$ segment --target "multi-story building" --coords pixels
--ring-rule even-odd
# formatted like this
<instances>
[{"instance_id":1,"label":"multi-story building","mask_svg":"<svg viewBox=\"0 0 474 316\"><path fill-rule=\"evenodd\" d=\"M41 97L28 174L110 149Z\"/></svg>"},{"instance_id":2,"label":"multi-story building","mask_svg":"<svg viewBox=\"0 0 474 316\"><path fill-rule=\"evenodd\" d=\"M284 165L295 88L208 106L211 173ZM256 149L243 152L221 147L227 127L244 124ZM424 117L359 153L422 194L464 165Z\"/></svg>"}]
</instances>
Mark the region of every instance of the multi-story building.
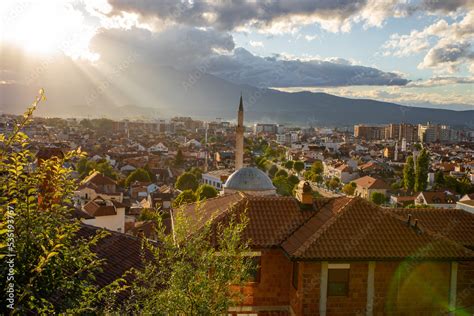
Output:
<instances>
[{"instance_id":1,"label":"multi-story building","mask_svg":"<svg viewBox=\"0 0 474 316\"><path fill-rule=\"evenodd\" d=\"M275 124L255 123L253 129L254 134L258 134L262 133L269 134L274 134L281 133L284 131L284 127L281 125Z\"/></svg>"},{"instance_id":2,"label":"multi-story building","mask_svg":"<svg viewBox=\"0 0 474 316\"><path fill-rule=\"evenodd\" d=\"M391 123L385 127L385 139L400 140L405 139L409 143L416 142L418 139L418 126L410 124L400 123L402 124L395 124Z\"/></svg>"},{"instance_id":3,"label":"multi-story building","mask_svg":"<svg viewBox=\"0 0 474 316\"><path fill-rule=\"evenodd\" d=\"M354 125L354 136L357 138L367 140L381 140L385 138L385 127L383 126L376 126L358 125Z\"/></svg>"},{"instance_id":4,"label":"multi-story building","mask_svg":"<svg viewBox=\"0 0 474 316\"><path fill-rule=\"evenodd\" d=\"M418 140L428 143L443 142L443 143L458 142L460 139L460 135L459 131L450 128L449 126L445 125L431 124L429 121L426 125L418 124Z\"/></svg>"}]
</instances>

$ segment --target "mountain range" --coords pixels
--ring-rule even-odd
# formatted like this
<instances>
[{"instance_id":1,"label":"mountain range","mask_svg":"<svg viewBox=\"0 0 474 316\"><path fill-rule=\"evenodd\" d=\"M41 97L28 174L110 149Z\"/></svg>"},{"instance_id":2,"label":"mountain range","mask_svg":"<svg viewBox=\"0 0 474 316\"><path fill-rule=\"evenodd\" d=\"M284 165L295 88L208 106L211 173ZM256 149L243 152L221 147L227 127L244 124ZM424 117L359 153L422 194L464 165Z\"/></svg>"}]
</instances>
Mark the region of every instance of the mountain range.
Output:
<instances>
[{"instance_id":1,"label":"mountain range","mask_svg":"<svg viewBox=\"0 0 474 316\"><path fill-rule=\"evenodd\" d=\"M151 119L168 118L174 116L189 116L208 120L218 118L229 120L235 119L239 96L243 94L246 123L260 122L322 126L345 126L359 123L378 124L405 122L410 123L422 123L429 122L461 126L474 126L474 110L460 111L404 106L392 103L365 99L351 99L323 93L302 92L290 93L267 88L258 88L248 85L234 83L200 71L190 72L177 71L173 68L161 66L138 70L126 70L108 77L104 74L88 72L86 76L82 70L69 67L69 73L64 74L64 67L57 74L51 73L50 76L64 76L64 80L51 82L44 78L48 101L40 109L38 114L45 116L68 117L107 117L115 119ZM34 95L34 89L18 85L0 85L0 93L6 96L1 98L0 109L8 113L20 113L24 109L18 102L25 106ZM85 95L83 91L91 92Z\"/></svg>"}]
</instances>

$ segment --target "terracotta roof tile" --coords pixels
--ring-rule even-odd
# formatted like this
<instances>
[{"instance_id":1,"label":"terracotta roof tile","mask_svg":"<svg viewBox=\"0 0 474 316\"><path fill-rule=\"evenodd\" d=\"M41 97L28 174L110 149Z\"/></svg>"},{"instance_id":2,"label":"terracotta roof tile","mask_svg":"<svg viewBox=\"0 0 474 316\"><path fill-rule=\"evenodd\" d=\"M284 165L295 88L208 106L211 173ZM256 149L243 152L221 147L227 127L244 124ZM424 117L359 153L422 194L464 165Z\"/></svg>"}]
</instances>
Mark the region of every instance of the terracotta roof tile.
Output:
<instances>
[{"instance_id":1,"label":"terracotta roof tile","mask_svg":"<svg viewBox=\"0 0 474 316\"><path fill-rule=\"evenodd\" d=\"M360 178L359 178L352 181L353 182L358 186L371 189L389 189L389 187L383 180L375 178L369 176L365 176Z\"/></svg>"},{"instance_id":2,"label":"terracotta roof tile","mask_svg":"<svg viewBox=\"0 0 474 316\"><path fill-rule=\"evenodd\" d=\"M271 196L253 196L241 193L236 193L211 199L202 204L199 213L202 217L197 214L195 204L188 205L184 211L201 224L214 215L214 222L226 221L232 213L246 211L250 221L244 233L246 238L251 239L251 246L258 248L281 247L292 257L311 260L366 260L393 259L398 260L411 257L433 260L467 259L474 260L474 253L459 243L462 239L458 236L452 240L447 236L436 234L432 226L424 226L422 221L417 229L408 226L403 217L360 198L323 198L314 200L313 209L309 210L301 207L297 200L291 197ZM473 219L469 217L463 229L472 229Z\"/></svg>"},{"instance_id":3,"label":"terracotta roof tile","mask_svg":"<svg viewBox=\"0 0 474 316\"><path fill-rule=\"evenodd\" d=\"M390 209L390 211L406 219L410 213L413 220L418 218L421 228L425 227L434 232L438 233L471 249L474 249L474 236L472 232L474 232L474 214L458 209L437 209L427 208L425 209Z\"/></svg>"}]
</instances>

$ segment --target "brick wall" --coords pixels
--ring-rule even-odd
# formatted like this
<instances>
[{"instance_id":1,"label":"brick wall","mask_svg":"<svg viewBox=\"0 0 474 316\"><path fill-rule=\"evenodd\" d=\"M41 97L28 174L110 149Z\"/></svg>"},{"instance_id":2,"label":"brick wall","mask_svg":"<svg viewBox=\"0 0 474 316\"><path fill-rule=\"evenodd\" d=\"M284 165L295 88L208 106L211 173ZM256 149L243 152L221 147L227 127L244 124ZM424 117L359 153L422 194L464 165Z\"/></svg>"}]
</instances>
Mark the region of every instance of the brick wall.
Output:
<instances>
[{"instance_id":1,"label":"brick wall","mask_svg":"<svg viewBox=\"0 0 474 316\"><path fill-rule=\"evenodd\" d=\"M457 302L456 302L458 310L456 315L470 315L474 314L474 262L461 262L458 264L457 293Z\"/></svg>"},{"instance_id":2,"label":"brick wall","mask_svg":"<svg viewBox=\"0 0 474 316\"><path fill-rule=\"evenodd\" d=\"M242 289L245 296L244 305L259 306L278 306L289 305L289 292L291 284L292 266L291 262L281 250L263 250L261 258L261 271L260 282L256 283L252 283Z\"/></svg>"}]
</instances>

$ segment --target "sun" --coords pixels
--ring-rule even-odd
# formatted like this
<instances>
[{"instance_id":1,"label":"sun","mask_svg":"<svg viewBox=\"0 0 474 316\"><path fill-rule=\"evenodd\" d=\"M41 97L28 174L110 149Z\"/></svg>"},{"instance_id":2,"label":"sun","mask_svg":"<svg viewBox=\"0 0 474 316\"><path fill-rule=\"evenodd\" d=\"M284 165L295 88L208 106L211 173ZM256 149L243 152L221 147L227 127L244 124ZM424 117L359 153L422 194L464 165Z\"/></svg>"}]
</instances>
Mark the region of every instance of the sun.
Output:
<instances>
[{"instance_id":1,"label":"sun","mask_svg":"<svg viewBox=\"0 0 474 316\"><path fill-rule=\"evenodd\" d=\"M8 1L0 6L0 16L2 20L2 41L8 42L16 45L33 54L50 55L56 54L61 52L74 58L89 57L94 58L88 50L89 41L93 37L95 30L85 22L84 16L82 12L74 8L71 2L65 1L42 1L26 2Z\"/></svg>"}]
</instances>

